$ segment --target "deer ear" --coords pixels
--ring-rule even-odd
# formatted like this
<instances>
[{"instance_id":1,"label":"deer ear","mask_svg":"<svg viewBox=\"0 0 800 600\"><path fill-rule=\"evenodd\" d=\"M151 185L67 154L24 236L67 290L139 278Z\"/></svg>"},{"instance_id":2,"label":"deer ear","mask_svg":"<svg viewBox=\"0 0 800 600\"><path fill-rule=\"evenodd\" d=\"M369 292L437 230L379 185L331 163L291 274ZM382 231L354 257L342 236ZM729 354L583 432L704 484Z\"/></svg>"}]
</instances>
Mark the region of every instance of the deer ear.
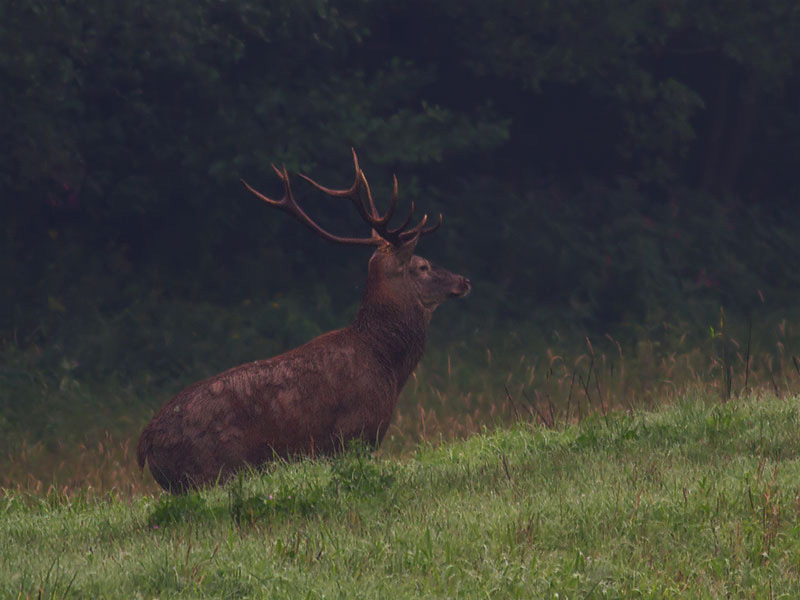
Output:
<instances>
[{"instance_id":1,"label":"deer ear","mask_svg":"<svg viewBox=\"0 0 800 600\"><path fill-rule=\"evenodd\" d=\"M393 254L398 260L404 264L410 262L419 238L419 234L415 236L394 249Z\"/></svg>"}]
</instances>

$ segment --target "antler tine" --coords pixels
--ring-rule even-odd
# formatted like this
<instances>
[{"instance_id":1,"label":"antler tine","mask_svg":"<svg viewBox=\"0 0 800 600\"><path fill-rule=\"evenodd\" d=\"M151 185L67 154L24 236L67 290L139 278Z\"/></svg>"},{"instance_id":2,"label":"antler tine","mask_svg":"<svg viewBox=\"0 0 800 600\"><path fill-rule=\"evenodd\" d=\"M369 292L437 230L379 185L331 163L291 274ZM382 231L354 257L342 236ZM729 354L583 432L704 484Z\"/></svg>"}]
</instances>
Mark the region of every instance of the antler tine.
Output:
<instances>
[{"instance_id":1,"label":"antler tine","mask_svg":"<svg viewBox=\"0 0 800 600\"><path fill-rule=\"evenodd\" d=\"M404 222L399 226L395 228L387 231L391 235L396 235L401 233L407 228L413 217L415 209L415 203L412 199L409 213Z\"/></svg>"},{"instance_id":2,"label":"antler tine","mask_svg":"<svg viewBox=\"0 0 800 600\"><path fill-rule=\"evenodd\" d=\"M317 189L328 195L335 197L351 197L358 192L362 184L362 173L358 165L357 158L354 154L355 172L355 177L354 182L349 189L337 189L329 188L320 184L305 174L298 173L299 176L311 184Z\"/></svg>"},{"instance_id":3,"label":"antler tine","mask_svg":"<svg viewBox=\"0 0 800 600\"><path fill-rule=\"evenodd\" d=\"M271 166L274 171L282 181L286 182L285 176L287 179L288 177L288 173L286 169L284 164L282 169L280 169L273 163L272 162Z\"/></svg>"},{"instance_id":4,"label":"antler tine","mask_svg":"<svg viewBox=\"0 0 800 600\"><path fill-rule=\"evenodd\" d=\"M366 176L362 170L360 176L365 188L367 197L367 205L371 214L370 222L373 223L380 220L378 216L378 213L373 200L370 187Z\"/></svg>"},{"instance_id":5,"label":"antler tine","mask_svg":"<svg viewBox=\"0 0 800 600\"><path fill-rule=\"evenodd\" d=\"M362 171L362 177L366 191L369 205L373 217L370 221L373 226L388 232L392 231L385 227L394 215L397 204L399 189L397 178L393 174L393 187L392 196L390 200L390 205L386 213L381 217L374 203L366 176ZM412 203L412 212L413 210L413 201Z\"/></svg>"},{"instance_id":6,"label":"antler tine","mask_svg":"<svg viewBox=\"0 0 800 600\"><path fill-rule=\"evenodd\" d=\"M365 220L371 224L376 217L376 213L374 205L366 178L360 168L355 150L351 148L353 158L355 173L354 183L348 189L337 189L329 188L320 184L308 176L299 172L299 176L308 182L317 189L330 196L335 197L349 198L356 208L360 216ZM365 205L360 193L362 185L366 187L369 204L369 209Z\"/></svg>"},{"instance_id":7,"label":"antler tine","mask_svg":"<svg viewBox=\"0 0 800 600\"><path fill-rule=\"evenodd\" d=\"M394 245L413 238L436 231L442 223L442 214L439 215L439 221L434 225L425 229L428 218L427 213L412 229L406 230L413 217L415 208L415 203L412 199L409 213L404 222L396 228L389 228L388 224L395 212L398 196L398 184L396 175L393 175L393 190L389 208L384 216L379 217L372 198L370 187L365 175L362 170L361 175L366 191L370 209L374 216L373 218L365 218L373 228L373 232L389 243Z\"/></svg>"},{"instance_id":8,"label":"antler tine","mask_svg":"<svg viewBox=\"0 0 800 600\"><path fill-rule=\"evenodd\" d=\"M435 232L441 226L443 219L442 214L440 214L437 223L425 229L428 220L428 216L426 213L418 224L414 228L407 231L403 231L399 233L399 238L402 240L406 240Z\"/></svg>"},{"instance_id":9,"label":"antler tine","mask_svg":"<svg viewBox=\"0 0 800 600\"><path fill-rule=\"evenodd\" d=\"M438 222L426 229L423 229L419 234L424 235L432 233L439 229L442 224L443 220L443 216L440 212Z\"/></svg>"},{"instance_id":10,"label":"antler tine","mask_svg":"<svg viewBox=\"0 0 800 600\"><path fill-rule=\"evenodd\" d=\"M284 184L284 196L279 200L272 199L251 187L244 179L240 179L240 181L246 188L250 192L263 201L269 204L286 210L285 208L288 204L293 203L293 195L289 181L288 174L284 165L283 170L279 169L276 165L272 164L272 168Z\"/></svg>"},{"instance_id":11,"label":"antler tine","mask_svg":"<svg viewBox=\"0 0 800 600\"><path fill-rule=\"evenodd\" d=\"M398 198L398 183L396 175L393 175L393 187L392 196L390 200L390 205L385 215L376 219L375 224L381 226L387 225L394 215ZM413 200L412 202L412 212L413 210ZM376 216L379 214L375 211Z\"/></svg>"},{"instance_id":12,"label":"antler tine","mask_svg":"<svg viewBox=\"0 0 800 600\"><path fill-rule=\"evenodd\" d=\"M399 232L398 237L401 240L406 240L414 238L420 236L423 229L426 224L429 216L425 213L418 223L412 229L405 231Z\"/></svg>"},{"instance_id":13,"label":"antler tine","mask_svg":"<svg viewBox=\"0 0 800 600\"><path fill-rule=\"evenodd\" d=\"M387 222L391 219L394 213L397 203L399 192L399 187L397 178L395 173L393 175L393 185L392 196L390 201L390 205L386 218Z\"/></svg>"},{"instance_id":14,"label":"antler tine","mask_svg":"<svg viewBox=\"0 0 800 600\"><path fill-rule=\"evenodd\" d=\"M240 180L247 190L263 201L285 212L310 229L325 239L338 243L356 245L369 245L373 246L382 244L383 240L374 235L368 238L341 237L328 232L321 227L306 214L295 201L291 187L288 173L284 165L281 170L272 164L274 170L284 184L284 196L279 200L271 199L253 188L244 179Z\"/></svg>"}]
</instances>

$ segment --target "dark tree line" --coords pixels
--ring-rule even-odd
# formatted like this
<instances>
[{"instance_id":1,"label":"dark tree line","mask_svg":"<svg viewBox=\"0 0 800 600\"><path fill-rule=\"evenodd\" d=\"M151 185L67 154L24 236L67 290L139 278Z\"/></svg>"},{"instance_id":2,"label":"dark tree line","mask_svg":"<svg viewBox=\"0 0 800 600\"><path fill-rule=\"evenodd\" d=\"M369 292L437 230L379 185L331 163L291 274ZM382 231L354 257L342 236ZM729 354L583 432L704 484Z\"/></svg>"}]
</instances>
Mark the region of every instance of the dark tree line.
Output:
<instances>
[{"instance_id":1,"label":"dark tree line","mask_svg":"<svg viewBox=\"0 0 800 600\"><path fill-rule=\"evenodd\" d=\"M800 4L790 0L719 2L604 0L600 2L441 1L201 0L107 2L103 0L5 1L0 3L0 179L4 291L0 300L2 336L45 342L84 310L115 315L137 297L202 299L222 304L284 292L325 298L317 282L347 281L332 297L354 300L351 281L359 281L364 264L324 245L307 240L292 225L254 203L237 187L240 176L277 193L269 165L273 161L338 186L350 178L349 147L356 146L375 190L385 195L392 171L398 173L403 198L417 198L425 211L446 213L444 230L430 248L476 280L476 312L527 320L555 314L603 329L625 322L654 322L724 305L747 309L760 291L779 306L795 304L798 284L796 224L800 146ZM346 213L299 187L322 220L341 231L358 225Z\"/></svg>"}]
</instances>

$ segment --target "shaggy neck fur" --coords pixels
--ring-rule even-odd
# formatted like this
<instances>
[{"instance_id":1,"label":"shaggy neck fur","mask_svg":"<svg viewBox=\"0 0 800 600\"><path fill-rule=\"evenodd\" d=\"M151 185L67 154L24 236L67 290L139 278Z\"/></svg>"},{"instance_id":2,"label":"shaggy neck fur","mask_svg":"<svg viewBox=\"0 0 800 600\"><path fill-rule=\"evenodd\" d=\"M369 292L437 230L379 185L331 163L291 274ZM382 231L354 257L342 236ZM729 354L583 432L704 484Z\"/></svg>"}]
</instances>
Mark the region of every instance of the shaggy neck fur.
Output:
<instances>
[{"instance_id":1,"label":"shaggy neck fur","mask_svg":"<svg viewBox=\"0 0 800 600\"><path fill-rule=\"evenodd\" d=\"M399 390L404 384L422 357L424 350L426 334L426 319L421 307L402 307L395 304L375 302L365 298L351 328L366 340L381 364L396 376Z\"/></svg>"}]
</instances>

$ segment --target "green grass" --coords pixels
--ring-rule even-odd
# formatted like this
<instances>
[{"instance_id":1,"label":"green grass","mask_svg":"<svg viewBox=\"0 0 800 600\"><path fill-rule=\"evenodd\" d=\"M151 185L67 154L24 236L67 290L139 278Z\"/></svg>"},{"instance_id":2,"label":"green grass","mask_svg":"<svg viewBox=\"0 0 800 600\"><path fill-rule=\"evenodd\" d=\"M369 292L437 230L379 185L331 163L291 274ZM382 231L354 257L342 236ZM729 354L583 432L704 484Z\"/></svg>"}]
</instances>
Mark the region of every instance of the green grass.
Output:
<instances>
[{"instance_id":1,"label":"green grass","mask_svg":"<svg viewBox=\"0 0 800 600\"><path fill-rule=\"evenodd\" d=\"M39 493L52 489L65 493L136 495L158 491L151 479L139 477L132 453L141 430L157 409L184 386L245 361L266 357L304 341L335 324L342 325L342 312L277 297L267 304L245 301L235 307L162 301L157 294L120 309L112 318L96 310L74 315L56 314L71 326L66 330L42 322L37 341L0 338L0 488ZM413 452L420 442L460 439L524 418L559 428L594 414L651 408L693 393L726 400L748 394L752 389L768 389L777 396L800 394L800 320L773 315L759 317L752 328L740 319L719 319L706 329L664 321L657 330L643 329L627 339L569 329L556 330L557 321L538 324L539 318L505 327L486 322L472 330L447 310L432 323L427 353L406 385L381 450L382 456L399 458ZM321 319L316 325L306 315Z\"/></svg>"},{"instance_id":2,"label":"green grass","mask_svg":"<svg viewBox=\"0 0 800 600\"><path fill-rule=\"evenodd\" d=\"M266 473L241 478L222 488L185 496L66 496L53 489L47 494L6 493L0 501L0 597L319 598L474 597L523 598L658 598L693 597L800 598L800 398L751 397L726 403L691 398L653 412L600 415L554 429L523 424L435 446L423 445L407 458L375 458L357 449L336 460L273 465Z\"/></svg>"}]
</instances>

